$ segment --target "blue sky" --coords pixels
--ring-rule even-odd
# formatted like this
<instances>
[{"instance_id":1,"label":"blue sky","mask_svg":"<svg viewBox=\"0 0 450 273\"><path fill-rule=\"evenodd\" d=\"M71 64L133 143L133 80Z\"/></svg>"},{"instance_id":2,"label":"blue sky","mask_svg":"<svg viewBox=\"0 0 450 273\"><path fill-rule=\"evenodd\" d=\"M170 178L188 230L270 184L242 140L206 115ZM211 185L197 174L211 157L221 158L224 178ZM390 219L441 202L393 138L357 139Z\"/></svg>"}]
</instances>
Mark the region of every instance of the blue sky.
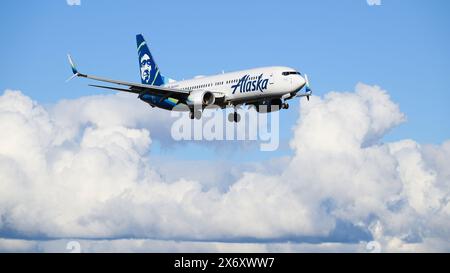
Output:
<instances>
[{"instance_id":1,"label":"blue sky","mask_svg":"<svg viewBox=\"0 0 450 273\"><path fill-rule=\"evenodd\" d=\"M81 0L81 6L68 6L65 0L39 1L2 1L0 15L0 251L66 251L64 239L79 238L85 251L254 251L367 251L367 240L379 243L383 251L450 251L450 232L449 173L450 145L449 44L450 34L449 1L381 0L381 6L369 6L366 0L243 1L139 1ZM65 83L71 73L66 54L71 53L82 72L121 80L140 82L135 37L138 32L144 34L162 73L176 79L270 65L289 66L309 75L315 96L310 102L295 100L288 111L280 111L280 149L265 153L256 142L177 142L171 137L169 112L152 108L130 95L89 87L90 80L80 79ZM389 97L376 86L388 91Z\"/></svg>"},{"instance_id":2,"label":"blue sky","mask_svg":"<svg viewBox=\"0 0 450 273\"><path fill-rule=\"evenodd\" d=\"M43 104L51 104L59 100L110 92L87 87L87 81L80 80L64 83L70 75L65 53L71 52L83 72L130 81L139 81L134 35L141 32L150 41L153 53L163 74L176 79L189 78L193 76L270 65L284 65L296 68L310 75L315 94L322 95L330 91L352 91L358 81L385 88L409 119L385 137L386 141L411 138L421 143L440 143L450 136L449 115L450 55L448 46L450 37L448 10L450 5L449 1L383 0L381 6L369 6L365 0L275 1L115 1L83 0L80 6L68 6L65 1L3 1L0 13L0 35L2 39L0 54L0 90L17 89ZM281 149L272 153L260 152L257 148L243 156L241 152L234 156L249 160L289 154L287 143L292 136L291 129L298 117L298 103L293 103L292 110L281 112ZM164 152L164 147L156 145L155 150L170 156L200 159L220 156L201 145L191 145L176 151Z\"/></svg>"}]
</instances>

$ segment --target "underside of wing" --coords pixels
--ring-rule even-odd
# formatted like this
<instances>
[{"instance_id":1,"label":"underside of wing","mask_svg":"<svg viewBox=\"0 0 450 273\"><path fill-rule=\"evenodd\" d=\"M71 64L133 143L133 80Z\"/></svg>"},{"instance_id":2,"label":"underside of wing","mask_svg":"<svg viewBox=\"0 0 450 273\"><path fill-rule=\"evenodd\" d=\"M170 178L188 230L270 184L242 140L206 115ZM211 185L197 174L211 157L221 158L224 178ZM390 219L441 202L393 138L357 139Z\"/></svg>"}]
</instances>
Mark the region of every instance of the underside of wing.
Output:
<instances>
[{"instance_id":1,"label":"underside of wing","mask_svg":"<svg viewBox=\"0 0 450 273\"><path fill-rule=\"evenodd\" d=\"M110 83L114 84L129 87L127 88L123 88L111 86L97 85L92 85L90 86L120 91L134 93L142 95L145 94L149 94L161 96L171 97L179 99L186 99L189 95L190 92L186 90L182 90L164 87L160 86L148 85L144 84L127 82L114 80L87 75L81 74L77 76L88 78L94 80Z\"/></svg>"}]
</instances>

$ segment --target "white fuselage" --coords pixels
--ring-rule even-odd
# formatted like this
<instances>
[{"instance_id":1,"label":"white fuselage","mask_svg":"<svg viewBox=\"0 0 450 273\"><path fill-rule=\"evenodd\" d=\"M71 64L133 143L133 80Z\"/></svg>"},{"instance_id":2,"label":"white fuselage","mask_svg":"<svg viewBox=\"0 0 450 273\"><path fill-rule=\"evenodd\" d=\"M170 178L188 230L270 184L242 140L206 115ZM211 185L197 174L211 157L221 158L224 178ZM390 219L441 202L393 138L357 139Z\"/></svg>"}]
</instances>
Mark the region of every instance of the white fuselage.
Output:
<instances>
[{"instance_id":1,"label":"white fuselage","mask_svg":"<svg viewBox=\"0 0 450 273\"><path fill-rule=\"evenodd\" d=\"M223 100L223 104L234 104L247 103L257 101L261 101L270 98L280 98L294 96L306 83L305 79L294 69L287 67L275 66L273 67L265 67L239 71L219 74L218 75L199 77L193 79L167 83L165 87L192 91L193 90L207 90L219 94L224 94Z\"/></svg>"}]
</instances>

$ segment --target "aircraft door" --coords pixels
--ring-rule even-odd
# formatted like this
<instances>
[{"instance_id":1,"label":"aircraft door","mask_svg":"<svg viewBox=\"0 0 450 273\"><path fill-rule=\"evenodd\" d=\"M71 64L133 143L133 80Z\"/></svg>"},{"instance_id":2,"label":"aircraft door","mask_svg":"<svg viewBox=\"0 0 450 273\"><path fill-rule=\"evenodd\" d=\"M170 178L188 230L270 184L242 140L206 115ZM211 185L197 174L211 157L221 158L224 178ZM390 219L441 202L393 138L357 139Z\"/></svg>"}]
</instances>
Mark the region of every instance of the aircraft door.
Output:
<instances>
[{"instance_id":1,"label":"aircraft door","mask_svg":"<svg viewBox=\"0 0 450 273\"><path fill-rule=\"evenodd\" d=\"M265 91L267 92L273 92L275 89L275 77L273 73L270 73L269 76L268 86L268 90ZM264 91L264 93L260 92L259 95L261 97L263 97L267 95Z\"/></svg>"}]
</instances>

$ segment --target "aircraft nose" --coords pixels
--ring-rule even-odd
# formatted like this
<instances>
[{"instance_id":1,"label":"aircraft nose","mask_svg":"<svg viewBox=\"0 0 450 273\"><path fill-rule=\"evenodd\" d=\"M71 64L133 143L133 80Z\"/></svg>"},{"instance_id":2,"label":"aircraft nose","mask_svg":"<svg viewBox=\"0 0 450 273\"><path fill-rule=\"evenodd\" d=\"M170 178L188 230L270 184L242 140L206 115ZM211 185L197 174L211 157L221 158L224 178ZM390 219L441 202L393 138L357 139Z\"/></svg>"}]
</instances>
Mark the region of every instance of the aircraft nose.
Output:
<instances>
[{"instance_id":1,"label":"aircraft nose","mask_svg":"<svg viewBox=\"0 0 450 273\"><path fill-rule=\"evenodd\" d=\"M300 75L295 75L298 77L295 77L293 81L294 85L294 87L296 90L300 90L301 89L305 86L306 82L305 78Z\"/></svg>"}]
</instances>

